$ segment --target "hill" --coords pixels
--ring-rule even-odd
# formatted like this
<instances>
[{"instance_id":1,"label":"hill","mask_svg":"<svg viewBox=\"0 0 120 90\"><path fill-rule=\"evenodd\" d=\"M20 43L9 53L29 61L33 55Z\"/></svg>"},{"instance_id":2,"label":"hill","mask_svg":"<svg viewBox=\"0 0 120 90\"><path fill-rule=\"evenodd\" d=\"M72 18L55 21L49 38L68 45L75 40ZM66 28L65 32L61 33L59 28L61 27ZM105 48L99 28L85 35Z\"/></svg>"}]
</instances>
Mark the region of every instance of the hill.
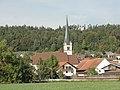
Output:
<instances>
[{"instance_id":1,"label":"hill","mask_svg":"<svg viewBox=\"0 0 120 90\"><path fill-rule=\"evenodd\" d=\"M64 33L65 27L63 26L64 27L58 26L60 27L56 29L41 27L37 27L22 25L24 26L11 26L5 25L7 26L0 26L0 42L2 39L6 39L8 42L8 46L10 46L14 47L14 51L36 51L40 52L47 51L62 51L63 44L64 40ZM73 49L74 53L79 53L79 52L83 53L85 51L83 50L95 51L99 52L110 51L120 53L120 25L112 25L109 24L105 25L88 25L88 28L84 27L84 30L81 30L81 26L79 25L71 25L69 26L70 34L70 38L73 44Z\"/></svg>"}]
</instances>

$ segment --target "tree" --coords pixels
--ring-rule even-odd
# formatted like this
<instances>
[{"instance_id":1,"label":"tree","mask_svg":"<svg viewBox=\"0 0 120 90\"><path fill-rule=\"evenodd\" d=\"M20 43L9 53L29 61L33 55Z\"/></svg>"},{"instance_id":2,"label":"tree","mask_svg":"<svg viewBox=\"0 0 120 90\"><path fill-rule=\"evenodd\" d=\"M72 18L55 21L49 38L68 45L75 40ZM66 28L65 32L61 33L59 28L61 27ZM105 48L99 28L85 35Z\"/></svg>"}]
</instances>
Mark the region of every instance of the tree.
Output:
<instances>
[{"instance_id":1,"label":"tree","mask_svg":"<svg viewBox=\"0 0 120 90\"><path fill-rule=\"evenodd\" d=\"M56 44L54 42L51 46L51 51L56 51Z\"/></svg>"},{"instance_id":2,"label":"tree","mask_svg":"<svg viewBox=\"0 0 120 90\"><path fill-rule=\"evenodd\" d=\"M40 57L40 60L38 62L38 68L37 73L39 81L40 82L43 80L51 78L51 79L55 78L59 78L58 77L56 72L58 67L58 62L55 56L53 55L52 54L50 58L46 60L42 60Z\"/></svg>"},{"instance_id":3,"label":"tree","mask_svg":"<svg viewBox=\"0 0 120 90\"><path fill-rule=\"evenodd\" d=\"M50 71L50 77L51 79L56 78L57 78L57 73L56 73L58 66L58 62L57 58L53 55L50 55L52 56L48 59L47 60L48 68Z\"/></svg>"},{"instance_id":4,"label":"tree","mask_svg":"<svg viewBox=\"0 0 120 90\"><path fill-rule=\"evenodd\" d=\"M91 76L93 75L97 75L98 74L96 70L94 69L96 68L90 68L87 70L87 74Z\"/></svg>"},{"instance_id":5,"label":"tree","mask_svg":"<svg viewBox=\"0 0 120 90\"><path fill-rule=\"evenodd\" d=\"M7 42L8 41L4 40L0 42L1 43L0 46L0 82L7 82L11 83L26 82L30 82L32 80L32 76L33 72L32 74L32 68L31 70L32 66L29 64L28 60L29 62L29 58L25 57L23 58L15 56L17 55L13 53L13 48L11 47L7 47Z\"/></svg>"},{"instance_id":6,"label":"tree","mask_svg":"<svg viewBox=\"0 0 120 90\"><path fill-rule=\"evenodd\" d=\"M120 46L117 50L117 53L120 53Z\"/></svg>"},{"instance_id":7,"label":"tree","mask_svg":"<svg viewBox=\"0 0 120 90\"><path fill-rule=\"evenodd\" d=\"M47 63L46 60L42 60L40 57L40 60L38 62L38 70L37 70L39 82L42 80L44 80L48 78L48 74L47 73L49 72L47 67Z\"/></svg>"},{"instance_id":8,"label":"tree","mask_svg":"<svg viewBox=\"0 0 120 90\"><path fill-rule=\"evenodd\" d=\"M28 82L27 83L32 81L33 76L33 72L34 68L31 66L29 62L30 60L29 56L25 56L24 58L20 58L20 62L21 60L20 64L21 62L20 68L21 66L20 71L21 69L22 82L26 82L24 83Z\"/></svg>"},{"instance_id":9,"label":"tree","mask_svg":"<svg viewBox=\"0 0 120 90\"><path fill-rule=\"evenodd\" d=\"M64 26L56 29L41 27L25 26L27 25L19 26L11 26L5 25L7 26L0 26L0 41L4 39L8 40L7 41L7 47L13 47L15 51L41 51L39 52L48 51L56 51L60 50L63 46L64 38L64 32L65 28ZM120 46L120 25L112 25L108 24L106 25L89 25L88 30L86 27L86 29L81 31L80 28L80 26L76 25L70 25L70 37L73 44L74 53L81 52L82 52L81 48L81 46L83 50L88 50L97 51L101 52L105 50L108 51L117 52L119 51L117 51Z\"/></svg>"}]
</instances>

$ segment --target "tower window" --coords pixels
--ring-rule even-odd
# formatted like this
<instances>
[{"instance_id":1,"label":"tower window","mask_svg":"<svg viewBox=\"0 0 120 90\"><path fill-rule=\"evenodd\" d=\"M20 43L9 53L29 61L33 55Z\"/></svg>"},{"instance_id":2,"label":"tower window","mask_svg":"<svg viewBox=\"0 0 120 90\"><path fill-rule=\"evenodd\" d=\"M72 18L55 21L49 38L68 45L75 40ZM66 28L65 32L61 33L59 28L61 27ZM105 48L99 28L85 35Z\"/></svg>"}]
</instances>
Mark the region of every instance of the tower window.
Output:
<instances>
[{"instance_id":1,"label":"tower window","mask_svg":"<svg viewBox=\"0 0 120 90\"><path fill-rule=\"evenodd\" d=\"M70 50L70 47L67 47L67 50Z\"/></svg>"}]
</instances>

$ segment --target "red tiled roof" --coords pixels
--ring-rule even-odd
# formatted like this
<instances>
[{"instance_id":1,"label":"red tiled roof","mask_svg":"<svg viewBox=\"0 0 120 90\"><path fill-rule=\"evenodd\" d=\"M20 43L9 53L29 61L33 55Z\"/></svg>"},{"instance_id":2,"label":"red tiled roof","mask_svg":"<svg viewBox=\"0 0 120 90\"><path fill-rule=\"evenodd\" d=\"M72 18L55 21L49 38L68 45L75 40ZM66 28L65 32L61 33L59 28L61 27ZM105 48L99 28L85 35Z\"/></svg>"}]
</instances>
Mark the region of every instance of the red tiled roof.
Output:
<instances>
[{"instance_id":1,"label":"red tiled roof","mask_svg":"<svg viewBox=\"0 0 120 90\"><path fill-rule=\"evenodd\" d=\"M90 68L94 68L98 66L104 59L105 58L97 58L89 59L91 58L87 58L83 60L78 64L78 67L77 65L78 70L86 70Z\"/></svg>"},{"instance_id":2,"label":"red tiled roof","mask_svg":"<svg viewBox=\"0 0 120 90\"><path fill-rule=\"evenodd\" d=\"M37 64L39 59L41 58L41 59L45 60L51 57L51 55L57 56L56 57L59 62L63 62L68 61L67 54L68 53L56 52L45 52L43 53L37 53L32 56L32 64L35 65Z\"/></svg>"},{"instance_id":3,"label":"red tiled roof","mask_svg":"<svg viewBox=\"0 0 120 90\"><path fill-rule=\"evenodd\" d=\"M59 62L59 68L66 64L68 64L75 68L77 68L71 64L72 63L66 62Z\"/></svg>"},{"instance_id":4,"label":"red tiled roof","mask_svg":"<svg viewBox=\"0 0 120 90\"><path fill-rule=\"evenodd\" d=\"M68 55L68 62L72 64L76 64L75 65L79 63L77 57L77 55Z\"/></svg>"},{"instance_id":5,"label":"red tiled roof","mask_svg":"<svg viewBox=\"0 0 120 90\"><path fill-rule=\"evenodd\" d=\"M78 64L77 56L75 55L67 55L67 53L59 52L45 52L43 53L37 53L32 56L32 64L35 65L37 64L39 59L41 58L41 59L45 60L51 57L51 55L57 56L56 57L59 62L68 62L72 64Z\"/></svg>"},{"instance_id":6,"label":"red tiled roof","mask_svg":"<svg viewBox=\"0 0 120 90\"><path fill-rule=\"evenodd\" d=\"M67 63L68 62L59 62L59 67L61 67Z\"/></svg>"}]
</instances>

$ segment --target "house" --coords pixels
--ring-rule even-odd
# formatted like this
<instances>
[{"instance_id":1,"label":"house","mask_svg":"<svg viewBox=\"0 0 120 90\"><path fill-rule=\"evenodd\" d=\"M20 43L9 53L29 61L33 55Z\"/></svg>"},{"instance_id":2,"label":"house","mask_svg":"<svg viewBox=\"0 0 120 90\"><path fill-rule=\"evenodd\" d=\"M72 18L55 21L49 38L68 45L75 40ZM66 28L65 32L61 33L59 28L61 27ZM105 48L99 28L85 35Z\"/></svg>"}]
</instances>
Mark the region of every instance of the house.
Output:
<instances>
[{"instance_id":1,"label":"house","mask_svg":"<svg viewBox=\"0 0 120 90\"><path fill-rule=\"evenodd\" d=\"M86 58L89 57L95 57L95 54L92 52L86 52L85 56Z\"/></svg>"},{"instance_id":2,"label":"house","mask_svg":"<svg viewBox=\"0 0 120 90\"><path fill-rule=\"evenodd\" d=\"M74 75L76 75L76 70L77 68L75 66L68 62L60 62L59 64L59 68L57 72L58 72L62 71L64 76L69 77L70 77Z\"/></svg>"},{"instance_id":3,"label":"house","mask_svg":"<svg viewBox=\"0 0 120 90\"><path fill-rule=\"evenodd\" d=\"M110 52L106 52L106 54L107 58L118 59L120 59L120 54Z\"/></svg>"},{"instance_id":4,"label":"house","mask_svg":"<svg viewBox=\"0 0 120 90\"><path fill-rule=\"evenodd\" d=\"M105 72L103 68L104 67L110 64L105 58L86 58L80 62L77 67L77 72L78 76L83 76L87 75L87 70L90 68L95 68L95 69L99 75L100 74L101 74Z\"/></svg>"},{"instance_id":5,"label":"house","mask_svg":"<svg viewBox=\"0 0 120 90\"><path fill-rule=\"evenodd\" d=\"M120 75L120 64L110 64L102 68L105 70L105 73L102 74L105 75Z\"/></svg>"},{"instance_id":6,"label":"house","mask_svg":"<svg viewBox=\"0 0 120 90\"><path fill-rule=\"evenodd\" d=\"M106 71L113 71L120 70L120 64L110 64L104 67L102 68Z\"/></svg>"},{"instance_id":7,"label":"house","mask_svg":"<svg viewBox=\"0 0 120 90\"><path fill-rule=\"evenodd\" d=\"M35 53L32 57L32 64L35 68L36 69L37 69L37 65L39 60L40 60L40 58L43 60L45 60L49 58L53 55L56 57L59 63L62 62L68 62L75 66L79 65L77 64L79 63L77 58L76 55L67 55L67 53L61 52L45 52L41 53Z\"/></svg>"},{"instance_id":8,"label":"house","mask_svg":"<svg viewBox=\"0 0 120 90\"><path fill-rule=\"evenodd\" d=\"M111 64L115 64L119 63L119 60L114 59L110 58L107 58L107 59L110 63Z\"/></svg>"},{"instance_id":9,"label":"house","mask_svg":"<svg viewBox=\"0 0 120 90\"><path fill-rule=\"evenodd\" d=\"M106 52L107 59L111 64L115 64L120 63L120 54L118 54L110 52Z\"/></svg>"},{"instance_id":10,"label":"house","mask_svg":"<svg viewBox=\"0 0 120 90\"><path fill-rule=\"evenodd\" d=\"M77 54L77 57L79 61L83 60L84 59L86 55L84 54Z\"/></svg>"}]
</instances>

